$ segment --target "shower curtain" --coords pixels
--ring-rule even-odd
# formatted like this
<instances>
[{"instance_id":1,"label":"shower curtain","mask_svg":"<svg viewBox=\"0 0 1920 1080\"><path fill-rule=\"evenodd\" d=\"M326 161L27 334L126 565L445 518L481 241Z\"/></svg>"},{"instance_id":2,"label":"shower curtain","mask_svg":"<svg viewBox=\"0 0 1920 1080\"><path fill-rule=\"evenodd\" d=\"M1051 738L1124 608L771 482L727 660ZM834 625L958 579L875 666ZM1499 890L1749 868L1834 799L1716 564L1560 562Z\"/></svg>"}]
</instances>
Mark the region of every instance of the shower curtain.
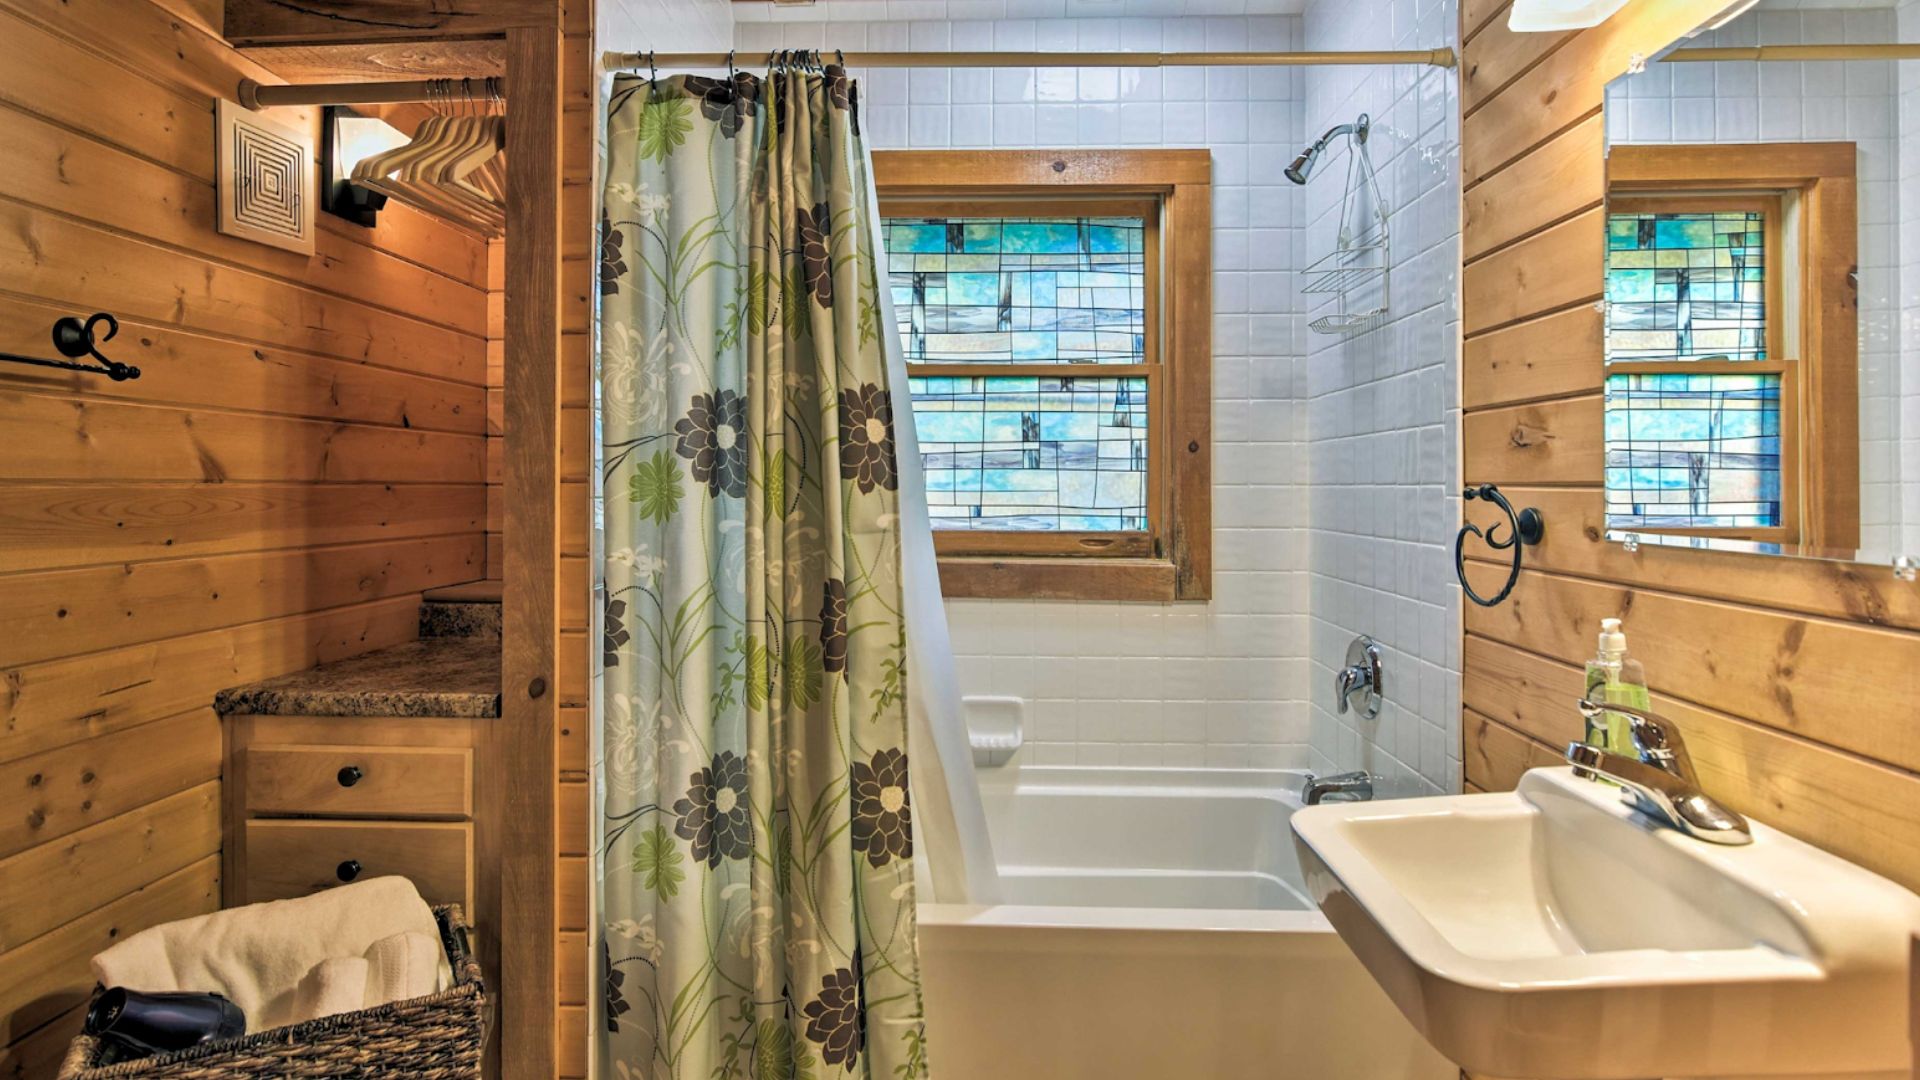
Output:
<instances>
[{"instance_id":1,"label":"shower curtain","mask_svg":"<svg viewBox=\"0 0 1920 1080\"><path fill-rule=\"evenodd\" d=\"M908 748L909 641L902 577L901 473L893 404L905 383L888 370L891 313L874 264L878 234L855 86L837 66L820 73L616 79L610 105L600 265L605 522L602 948L601 1075L622 1080L909 1078L929 1075L914 930L917 793Z\"/></svg>"}]
</instances>

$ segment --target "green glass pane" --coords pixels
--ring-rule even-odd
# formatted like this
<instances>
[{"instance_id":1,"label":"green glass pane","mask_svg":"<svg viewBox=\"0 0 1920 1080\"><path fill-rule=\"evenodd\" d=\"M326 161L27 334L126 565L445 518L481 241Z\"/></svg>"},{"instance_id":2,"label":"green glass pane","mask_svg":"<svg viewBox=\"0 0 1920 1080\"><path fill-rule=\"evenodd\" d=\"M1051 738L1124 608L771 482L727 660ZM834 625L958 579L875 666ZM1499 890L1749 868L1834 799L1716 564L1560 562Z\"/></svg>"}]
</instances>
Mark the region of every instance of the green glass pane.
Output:
<instances>
[{"instance_id":1,"label":"green glass pane","mask_svg":"<svg viewBox=\"0 0 1920 1080\"><path fill-rule=\"evenodd\" d=\"M1146 491L1148 401L1146 380L1137 377L975 377L916 377L909 379L934 528L942 529L1028 531L1142 531L1147 528Z\"/></svg>"},{"instance_id":2,"label":"green glass pane","mask_svg":"<svg viewBox=\"0 0 1920 1080\"><path fill-rule=\"evenodd\" d=\"M1614 373L1607 376L1605 404L1606 496L1609 528L1747 528L1781 525L1780 399L1782 378L1774 374Z\"/></svg>"},{"instance_id":3,"label":"green glass pane","mask_svg":"<svg viewBox=\"0 0 1920 1080\"><path fill-rule=\"evenodd\" d=\"M1606 347L1608 362L1721 359L1739 361L1766 360L1764 214L1744 210L1661 213L1613 212L1608 219Z\"/></svg>"},{"instance_id":4,"label":"green glass pane","mask_svg":"<svg viewBox=\"0 0 1920 1080\"><path fill-rule=\"evenodd\" d=\"M1141 218L889 218L882 223L889 288L895 305L899 331L908 362L1140 363L1145 361L1145 221Z\"/></svg>"}]
</instances>

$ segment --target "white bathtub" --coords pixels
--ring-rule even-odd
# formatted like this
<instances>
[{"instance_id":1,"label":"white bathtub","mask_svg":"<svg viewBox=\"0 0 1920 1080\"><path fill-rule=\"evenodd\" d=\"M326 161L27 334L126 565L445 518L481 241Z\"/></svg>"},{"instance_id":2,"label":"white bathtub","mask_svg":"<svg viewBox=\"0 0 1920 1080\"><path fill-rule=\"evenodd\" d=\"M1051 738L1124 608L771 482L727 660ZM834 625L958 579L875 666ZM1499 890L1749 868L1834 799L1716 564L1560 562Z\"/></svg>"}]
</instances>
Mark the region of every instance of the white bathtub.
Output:
<instances>
[{"instance_id":1,"label":"white bathtub","mask_svg":"<svg viewBox=\"0 0 1920 1080\"><path fill-rule=\"evenodd\" d=\"M1280 1080L1457 1080L1459 1073L1414 1032L1303 894L1288 824L1302 776L1281 771L1028 767L983 775L983 794L1007 903L991 906L922 904L920 934L932 1067L941 1080Z\"/></svg>"}]
</instances>

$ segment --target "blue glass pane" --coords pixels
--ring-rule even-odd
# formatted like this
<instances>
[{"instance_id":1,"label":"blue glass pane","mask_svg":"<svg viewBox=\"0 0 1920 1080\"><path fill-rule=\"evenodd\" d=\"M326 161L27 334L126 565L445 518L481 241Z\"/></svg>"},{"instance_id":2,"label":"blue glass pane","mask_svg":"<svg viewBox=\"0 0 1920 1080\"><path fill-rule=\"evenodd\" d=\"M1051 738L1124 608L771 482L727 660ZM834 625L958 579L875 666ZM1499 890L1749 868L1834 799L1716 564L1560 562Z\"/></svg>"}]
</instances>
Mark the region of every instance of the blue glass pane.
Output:
<instances>
[{"instance_id":1,"label":"blue glass pane","mask_svg":"<svg viewBox=\"0 0 1920 1080\"><path fill-rule=\"evenodd\" d=\"M1664 373L1659 374L1610 374L1606 386L1605 420L1607 524L1614 528L1737 528L1770 527L1781 525L1780 375L1743 375Z\"/></svg>"},{"instance_id":2,"label":"blue glass pane","mask_svg":"<svg viewBox=\"0 0 1920 1080\"><path fill-rule=\"evenodd\" d=\"M1139 378L994 376L990 377L914 377L909 380L935 529L1034 531L1144 531L1147 527L1147 380Z\"/></svg>"},{"instance_id":3,"label":"blue glass pane","mask_svg":"<svg viewBox=\"0 0 1920 1080\"><path fill-rule=\"evenodd\" d=\"M1744 211L1674 213L1610 213L1608 220L1606 349L1609 362L1642 360L1681 361L1708 359L1746 361L1767 359L1766 342L1764 214Z\"/></svg>"},{"instance_id":4,"label":"blue glass pane","mask_svg":"<svg viewBox=\"0 0 1920 1080\"><path fill-rule=\"evenodd\" d=\"M889 280L906 357L911 362L1141 363L1145 361L1145 227L1143 218L1021 218L889 218L882 224Z\"/></svg>"}]
</instances>

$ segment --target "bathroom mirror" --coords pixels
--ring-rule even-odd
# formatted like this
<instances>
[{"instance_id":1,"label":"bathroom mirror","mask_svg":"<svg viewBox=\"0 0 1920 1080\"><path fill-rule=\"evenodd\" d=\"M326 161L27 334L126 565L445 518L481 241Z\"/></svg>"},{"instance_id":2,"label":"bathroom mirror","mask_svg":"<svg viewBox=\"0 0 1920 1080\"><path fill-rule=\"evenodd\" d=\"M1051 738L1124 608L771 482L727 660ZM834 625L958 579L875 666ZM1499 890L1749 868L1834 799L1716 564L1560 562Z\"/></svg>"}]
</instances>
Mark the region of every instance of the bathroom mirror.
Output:
<instances>
[{"instance_id":1,"label":"bathroom mirror","mask_svg":"<svg viewBox=\"0 0 1920 1080\"><path fill-rule=\"evenodd\" d=\"M1842 0L1844 5L1762 0L1731 17L1724 16L1610 85L1606 97L1607 170L1604 430L1608 537L1618 541L1881 563L1920 554L1920 50L1900 43L1920 43L1920 4L1890 0Z\"/></svg>"}]
</instances>

